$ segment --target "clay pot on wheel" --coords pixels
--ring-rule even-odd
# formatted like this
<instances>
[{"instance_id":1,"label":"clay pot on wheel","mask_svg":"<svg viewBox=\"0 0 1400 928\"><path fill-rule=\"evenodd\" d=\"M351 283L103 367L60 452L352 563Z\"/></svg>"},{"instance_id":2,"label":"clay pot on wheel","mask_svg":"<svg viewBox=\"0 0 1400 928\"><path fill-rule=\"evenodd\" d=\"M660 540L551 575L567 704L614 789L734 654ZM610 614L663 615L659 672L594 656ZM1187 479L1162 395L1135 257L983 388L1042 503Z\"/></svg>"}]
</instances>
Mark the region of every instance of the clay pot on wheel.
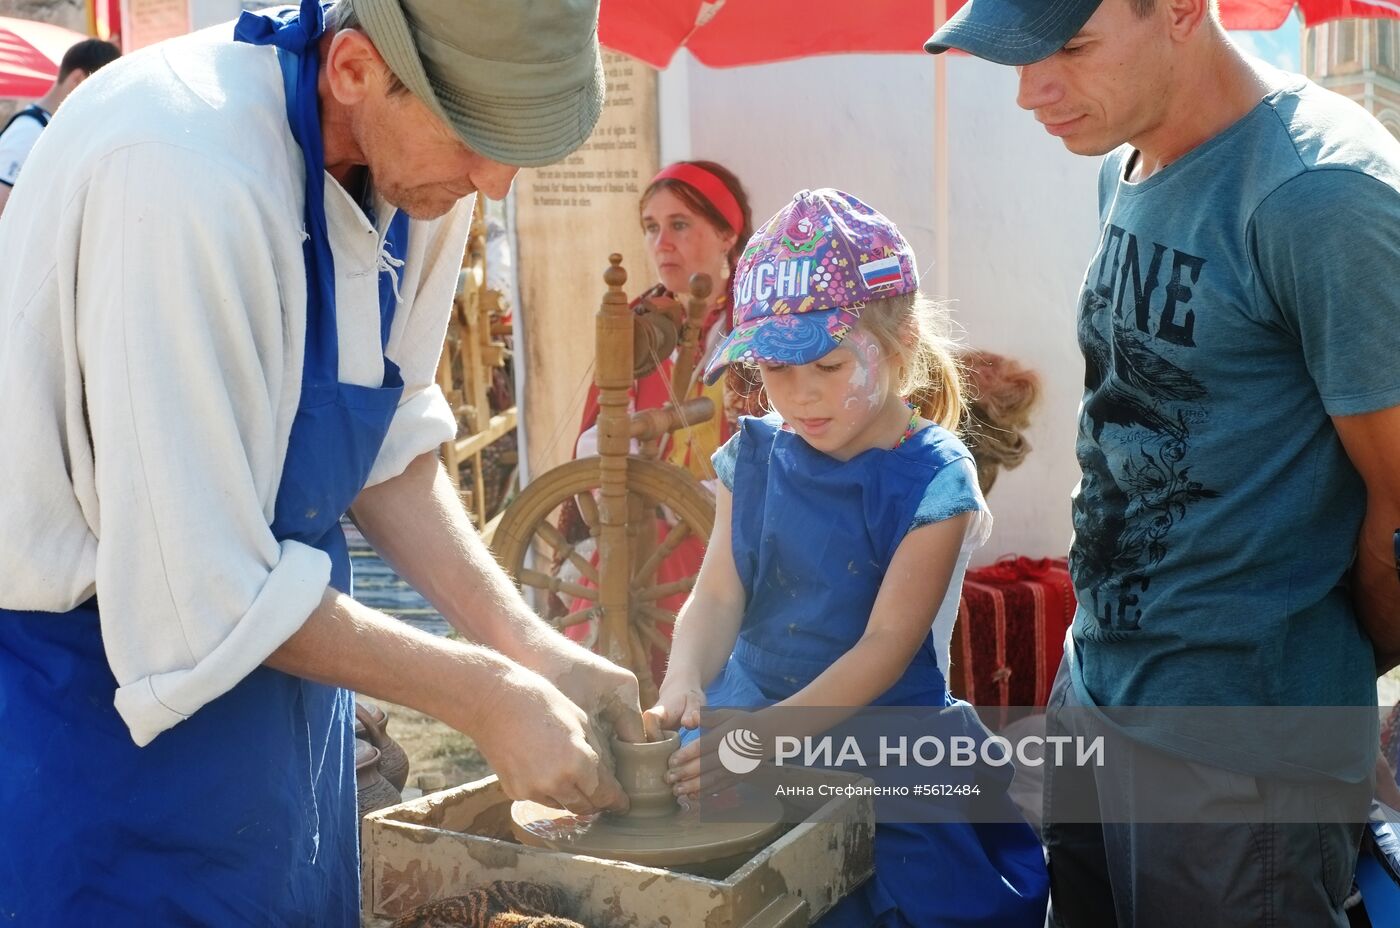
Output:
<instances>
[{"instance_id":1,"label":"clay pot on wheel","mask_svg":"<svg viewBox=\"0 0 1400 928\"><path fill-rule=\"evenodd\" d=\"M381 754L373 745L363 741L356 741L355 751L356 780L358 813L361 818L366 814L401 802L402 798L399 792L383 775L379 766Z\"/></svg>"},{"instance_id":2,"label":"clay pot on wheel","mask_svg":"<svg viewBox=\"0 0 1400 928\"><path fill-rule=\"evenodd\" d=\"M615 775L630 800L630 809L625 815L629 818L648 818L674 815L679 807L671 786L664 778L668 770L667 761L680 745L677 731L664 732L661 740L647 743L634 743L612 738L611 745L615 766Z\"/></svg>"},{"instance_id":3,"label":"clay pot on wheel","mask_svg":"<svg viewBox=\"0 0 1400 928\"><path fill-rule=\"evenodd\" d=\"M377 749L380 755L379 768L383 775L400 792L407 783L410 765L409 760L402 746L387 734L388 715L377 706L356 701L355 708L357 722L356 737L362 738Z\"/></svg>"},{"instance_id":4,"label":"clay pot on wheel","mask_svg":"<svg viewBox=\"0 0 1400 928\"><path fill-rule=\"evenodd\" d=\"M667 761L680 744L676 732L665 732L661 741L648 743L611 742L617 779L631 800L628 813L581 816L526 800L516 801L511 807L511 830L522 844L613 860L622 860L645 866L681 869L687 872L730 873L755 850L770 841L783 829L783 806L776 797L755 792L747 799L736 790L730 812L742 807L744 811L729 821L699 815L695 809L681 811L666 779Z\"/></svg>"}]
</instances>

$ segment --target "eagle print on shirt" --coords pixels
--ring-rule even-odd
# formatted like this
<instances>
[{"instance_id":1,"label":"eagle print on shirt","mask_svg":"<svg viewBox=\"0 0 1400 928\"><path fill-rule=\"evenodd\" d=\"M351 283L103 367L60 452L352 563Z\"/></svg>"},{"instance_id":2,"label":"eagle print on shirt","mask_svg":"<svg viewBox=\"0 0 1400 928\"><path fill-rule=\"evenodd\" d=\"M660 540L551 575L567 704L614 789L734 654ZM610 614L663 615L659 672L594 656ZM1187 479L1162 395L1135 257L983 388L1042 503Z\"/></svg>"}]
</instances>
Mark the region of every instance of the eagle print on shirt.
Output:
<instances>
[{"instance_id":1,"label":"eagle print on shirt","mask_svg":"<svg viewBox=\"0 0 1400 928\"><path fill-rule=\"evenodd\" d=\"M1166 342L1174 354L1194 348L1195 311L1187 307L1205 260L1157 243L1142 243L1134 234L1109 224L1081 296L1077 332L1085 363L1085 393L1080 412L1077 454L1083 475L1072 505L1075 536L1070 565L1086 608L1094 615L1100 636L1139 628L1142 596L1150 587L1154 568L1165 558L1173 529L1186 517L1191 504L1220 495L1191 476L1191 429L1207 420L1208 389L1190 372L1164 356L1157 343Z\"/></svg>"}]
</instances>

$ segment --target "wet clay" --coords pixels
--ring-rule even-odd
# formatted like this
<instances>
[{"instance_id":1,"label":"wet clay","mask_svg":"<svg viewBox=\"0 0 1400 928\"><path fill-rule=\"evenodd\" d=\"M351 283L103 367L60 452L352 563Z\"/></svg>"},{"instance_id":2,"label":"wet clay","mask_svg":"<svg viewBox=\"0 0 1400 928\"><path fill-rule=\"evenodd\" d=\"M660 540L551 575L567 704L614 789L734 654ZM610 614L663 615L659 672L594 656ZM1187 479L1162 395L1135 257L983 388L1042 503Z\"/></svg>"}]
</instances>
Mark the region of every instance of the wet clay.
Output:
<instances>
[{"instance_id":1,"label":"wet clay","mask_svg":"<svg viewBox=\"0 0 1400 928\"><path fill-rule=\"evenodd\" d=\"M617 777L632 803L628 813L581 816L523 800L512 805L512 826L519 840L528 845L657 867L678 867L739 856L763 846L782 830L782 805L776 798L738 793L728 800L737 806L725 816L743 821L711 821L702 807L681 810L665 779L667 758L679 747L678 734L669 731L661 741L643 744L612 741Z\"/></svg>"}]
</instances>

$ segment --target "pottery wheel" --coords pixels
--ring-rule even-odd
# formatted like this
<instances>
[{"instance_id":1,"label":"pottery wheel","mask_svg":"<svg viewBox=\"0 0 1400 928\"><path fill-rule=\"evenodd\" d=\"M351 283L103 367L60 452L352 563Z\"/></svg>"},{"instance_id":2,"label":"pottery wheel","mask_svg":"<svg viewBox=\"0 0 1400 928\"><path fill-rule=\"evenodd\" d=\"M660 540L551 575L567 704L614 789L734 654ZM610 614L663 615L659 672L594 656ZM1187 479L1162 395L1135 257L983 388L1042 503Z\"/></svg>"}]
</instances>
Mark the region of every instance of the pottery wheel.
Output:
<instances>
[{"instance_id":1,"label":"pottery wheel","mask_svg":"<svg viewBox=\"0 0 1400 928\"><path fill-rule=\"evenodd\" d=\"M744 796L743 805L745 821L721 822L703 820L702 810L681 811L669 816L634 817L609 814L582 816L527 801L516 801L512 807L512 824L517 837L529 845L607 859L621 860L645 866L664 867L695 864L751 852L771 840L782 828L782 802L771 796Z\"/></svg>"}]
</instances>

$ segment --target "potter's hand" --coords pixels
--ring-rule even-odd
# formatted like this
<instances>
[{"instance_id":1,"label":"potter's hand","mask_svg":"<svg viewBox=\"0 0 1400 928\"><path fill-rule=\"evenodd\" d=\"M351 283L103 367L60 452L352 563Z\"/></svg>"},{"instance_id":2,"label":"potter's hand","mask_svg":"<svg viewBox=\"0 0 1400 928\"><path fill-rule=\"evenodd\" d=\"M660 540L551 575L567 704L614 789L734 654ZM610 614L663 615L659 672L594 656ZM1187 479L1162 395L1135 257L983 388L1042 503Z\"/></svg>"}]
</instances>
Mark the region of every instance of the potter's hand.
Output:
<instances>
[{"instance_id":1,"label":"potter's hand","mask_svg":"<svg viewBox=\"0 0 1400 928\"><path fill-rule=\"evenodd\" d=\"M629 801L602 758L611 756L601 747L587 713L548 680L518 665L503 676L471 732L479 749L498 776L504 792L513 799L527 799L582 815L604 809L625 811ZM632 703L636 705L636 683L632 680Z\"/></svg>"},{"instance_id":2,"label":"potter's hand","mask_svg":"<svg viewBox=\"0 0 1400 928\"><path fill-rule=\"evenodd\" d=\"M569 648L567 660L555 662L554 668L544 673L558 689L588 714L603 731L605 744L609 729L621 741L638 742L646 740L640 710L637 679L633 673L579 646Z\"/></svg>"},{"instance_id":3,"label":"potter's hand","mask_svg":"<svg viewBox=\"0 0 1400 928\"><path fill-rule=\"evenodd\" d=\"M660 740L661 732L681 728L694 729L700 726L700 711L707 705L704 690L698 684L682 683L668 675L660 687L657 704L643 712L643 721L648 741Z\"/></svg>"}]
</instances>

